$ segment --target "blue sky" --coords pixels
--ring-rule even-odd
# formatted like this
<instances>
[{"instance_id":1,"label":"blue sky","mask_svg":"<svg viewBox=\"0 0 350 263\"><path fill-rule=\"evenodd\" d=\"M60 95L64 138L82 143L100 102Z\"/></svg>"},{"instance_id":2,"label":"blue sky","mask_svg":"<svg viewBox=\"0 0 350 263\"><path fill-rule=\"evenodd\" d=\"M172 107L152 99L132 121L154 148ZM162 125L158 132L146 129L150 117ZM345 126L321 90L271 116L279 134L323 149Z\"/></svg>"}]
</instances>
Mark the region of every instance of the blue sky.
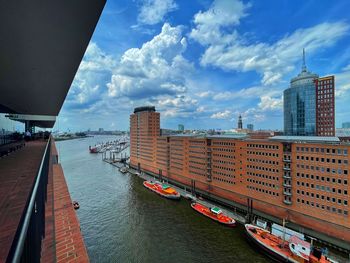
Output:
<instances>
[{"instance_id":1,"label":"blue sky","mask_svg":"<svg viewBox=\"0 0 350 263\"><path fill-rule=\"evenodd\" d=\"M348 105L350 98L350 25L349 17L350 1L286 1L192 0L124 0L118 1L108 0L58 118L55 129L76 131L88 129L125 130L129 128L129 116L135 106L154 105L161 114L161 127L176 129L179 122L189 129L231 129L237 126L238 114L242 115L244 124L253 123L256 129L283 129L283 90L289 86L290 79L300 72L302 49L306 49L306 63L309 70L322 76L334 74L336 79L336 126L340 127L342 122L350 121L350 109Z\"/></svg>"}]
</instances>

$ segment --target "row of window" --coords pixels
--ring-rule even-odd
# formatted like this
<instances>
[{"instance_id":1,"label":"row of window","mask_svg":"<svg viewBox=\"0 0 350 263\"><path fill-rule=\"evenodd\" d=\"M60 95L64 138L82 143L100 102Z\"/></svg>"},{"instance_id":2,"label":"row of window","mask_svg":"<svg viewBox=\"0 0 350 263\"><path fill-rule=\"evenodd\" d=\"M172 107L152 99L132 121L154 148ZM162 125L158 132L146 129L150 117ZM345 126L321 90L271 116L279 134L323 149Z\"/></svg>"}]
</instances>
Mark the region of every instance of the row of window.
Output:
<instances>
[{"instance_id":1,"label":"row of window","mask_svg":"<svg viewBox=\"0 0 350 263\"><path fill-rule=\"evenodd\" d=\"M252 186L247 186L247 188L253 190L264 193L274 196L279 196L279 193L273 192L275 191L267 190L260 188Z\"/></svg>"},{"instance_id":2,"label":"row of window","mask_svg":"<svg viewBox=\"0 0 350 263\"><path fill-rule=\"evenodd\" d=\"M348 205L348 200L343 200L339 198L331 197L318 194L310 193L306 191L301 190L297 190L297 194L308 196L312 198L314 198L328 201L329 202L338 203L340 205L342 204L346 206Z\"/></svg>"},{"instance_id":3,"label":"row of window","mask_svg":"<svg viewBox=\"0 0 350 263\"><path fill-rule=\"evenodd\" d=\"M191 155L188 157L191 159L197 159L202 160L206 157L202 156L198 156L200 157Z\"/></svg>"},{"instance_id":4,"label":"row of window","mask_svg":"<svg viewBox=\"0 0 350 263\"><path fill-rule=\"evenodd\" d=\"M316 175L315 177L312 173L311 175L302 173L297 173L297 177L312 179L325 182L329 182L341 184L342 183L342 179L331 178L329 177L322 176ZM344 180L346 183L347 185L347 181L346 179Z\"/></svg>"},{"instance_id":5,"label":"row of window","mask_svg":"<svg viewBox=\"0 0 350 263\"><path fill-rule=\"evenodd\" d=\"M248 144L247 147L252 148L266 149L270 149L277 150L279 149L279 146L278 145L262 144Z\"/></svg>"},{"instance_id":6,"label":"row of window","mask_svg":"<svg viewBox=\"0 0 350 263\"><path fill-rule=\"evenodd\" d=\"M314 161L319 162L333 163L336 164L336 163L341 164L348 164L348 160L346 159L339 159L318 157L311 156L297 155L296 158L298 160Z\"/></svg>"},{"instance_id":7,"label":"row of window","mask_svg":"<svg viewBox=\"0 0 350 263\"><path fill-rule=\"evenodd\" d=\"M262 174L255 173L253 172L249 172L248 170L247 175L252 176L254 176L267 179L279 181L279 179L276 175L276 177L274 176Z\"/></svg>"},{"instance_id":8,"label":"row of window","mask_svg":"<svg viewBox=\"0 0 350 263\"><path fill-rule=\"evenodd\" d=\"M255 159L249 158L246 160L253 162L261 163L266 164L280 165L279 164L279 163L280 162L266 159Z\"/></svg>"},{"instance_id":9,"label":"row of window","mask_svg":"<svg viewBox=\"0 0 350 263\"><path fill-rule=\"evenodd\" d=\"M204 166L208 165L204 162L199 162L191 160L190 161L189 160L190 164L196 164Z\"/></svg>"},{"instance_id":10,"label":"row of window","mask_svg":"<svg viewBox=\"0 0 350 263\"><path fill-rule=\"evenodd\" d=\"M296 147L296 150L302 152L314 152L318 153L318 152L322 153L331 154L343 155L347 156L348 154L348 150L346 149L341 149L327 148L309 147Z\"/></svg>"},{"instance_id":11,"label":"row of window","mask_svg":"<svg viewBox=\"0 0 350 263\"><path fill-rule=\"evenodd\" d=\"M234 185L235 183L235 182L221 178L217 177L213 177L213 180L215 180L226 183Z\"/></svg>"},{"instance_id":12,"label":"row of window","mask_svg":"<svg viewBox=\"0 0 350 263\"><path fill-rule=\"evenodd\" d=\"M275 173L279 173L279 169L265 167L252 165L247 165L247 168L255 169L258 170L267 171Z\"/></svg>"},{"instance_id":13,"label":"row of window","mask_svg":"<svg viewBox=\"0 0 350 263\"><path fill-rule=\"evenodd\" d=\"M226 167L215 165L213 165L214 168L223 170L230 171L234 172L235 170L235 169L230 167Z\"/></svg>"},{"instance_id":14,"label":"row of window","mask_svg":"<svg viewBox=\"0 0 350 263\"><path fill-rule=\"evenodd\" d=\"M251 151L247 151L248 154L252 154L256 155L265 156L278 157L279 155L280 154L268 152L259 152Z\"/></svg>"},{"instance_id":15,"label":"row of window","mask_svg":"<svg viewBox=\"0 0 350 263\"><path fill-rule=\"evenodd\" d=\"M275 188L279 188L274 184L272 184L264 181L252 179L248 178L247 180L248 182L257 184L262 185L268 187Z\"/></svg>"},{"instance_id":16,"label":"row of window","mask_svg":"<svg viewBox=\"0 0 350 263\"><path fill-rule=\"evenodd\" d=\"M206 173L204 172L205 168L205 167L198 166L194 165L189 165L190 170L189 168L190 171L193 169L199 170L203 172Z\"/></svg>"},{"instance_id":17,"label":"row of window","mask_svg":"<svg viewBox=\"0 0 350 263\"><path fill-rule=\"evenodd\" d=\"M316 185L312 183L302 182L297 181L297 185L299 186L303 186L318 189L316 190L321 190L323 191L336 193L337 192L341 194L342 190L340 189L338 189L338 192L336 188L322 185ZM347 194L347 190L344 189L343 192L345 194ZM347 181L344 181L344 185L347 185Z\"/></svg>"},{"instance_id":18,"label":"row of window","mask_svg":"<svg viewBox=\"0 0 350 263\"><path fill-rule=\"evenodd\" d=\"M227 158L231 159L235 159L236 158L232 155L233 156L229 155L221 154L213 153L213 156L216 157Z\"/></svg>"},{"instance_id":19,"label":"row of window","mask_svg":"<svg viewBox=\"0 0 350 263\"><path fill-rule=\"evenodd\" d=\"M205 141L201 140L189 140L190 145L191 143L194 144L199 144L204 145L205 143Z\"/></svg>"},{"instance_id":20,"label":"row of window","mask_svg":"<svg viewBox=\"0 0 350 263\"><path fill-rule=\"evenodd\" d=\"M206 151L202 150L204 151L199 151L189 150L189 153L199 154L203 155L206 154Z\"/></svg>"},{"instance_id":21,"label":"row of window","mask_svg":"<svg viewBox=\"0 0 350 263\"><path fill-rule=\"evenodd\" d=\"M220 159L213 159L212 161L213 163L217 163L229 165L233 165L234 167L235 163L233 162Z\"/></svg>"},{"instance_id":22,"label":"row of window","mask_svg":"<svg viewBox=\"0 0 350 263\"><path fill-rule=\"evenodd\" d=\"M172 166L179 168L181 168L182 170L183 164L178 162L172 161L171 163L171 167L174 167Z\"/></svg>"},{"instance_id":23,"label":"row of window","mask_svg":"<svg viewBox=\"0 0 350 263\"><path fill-rule=\"evenodd\" d=\"M217 152L235 152L235 150L231 148L214 148L213 151L215 150Z\"/></svg>"},{"instance_id":24,"label":"row of window","mask_svg":"<svg viewBox=\"0 0 350 263\"><path fill-rule=\"evenodd\" d=\"M205 146L199 145L190 145L189 148L198 148L196 149L200 148L198 149L204 149L205 150L206 149Z\"/></svg>"},{"instance_id":25,"label":"row of window","mask_svg":"<svg viewBox=\"0 0 350 263\"><path fill-rule=\"evenodd\" d=\"M197 170L191 170L190 168L190 173L205 177L206 175L201 172L195 171Z\"/></svg>"},{"instance_id":26,"label":"row of window","mask_svg":"<svg viewBox=\"0 0 350 263\"><path fill-rule=\"evenodd\" d=\"M312 206L313 207L321 208L323 210L328 210L326 211L336 213L340 215L348 216L348 210L344 210L335 208L336 207L325 206L325 205L312 202L311 202L307 200L297 198L297 202L300 203Z\"/></svg>"},{"instance_id":27,"label":"row of window","mask_svg":"<svg viewBox=\"0 0 350 263\"><path fill-rule=\"evenodd\" d=\"M211 144L214 146L216 145L225 146L235 146L235 143L233 142L219 142L215 141Z\"/></svg>"},{"instance_id":28,"label":"row of window","mask_svg":"<svg viewBox=\"0 0 350 263\"><path fill-rule=\"evenodd\" d=\"M174 165L169 166L172 168L170 169L181 170L182 172L183 168L182 170L182 165L180 166L176 166L176 164Z\"/></svg>"},{"instance_id":29,"label":"row of window","mask_svg":"<svg viewBox=\"0 0 350 263\"><path fill-rule=\"evenodd\" d=\"M223 176L232 178L236 178L234 175L225 173L220 171L213 171L212 173L214 174Z\"/></svg>"},{"instance_id":30,"label":"row of window","mask_svg":"<svg viewBox=\"0 0 350 263\"><path fill-rule=\"evenodd\" d=\"M314 170L319 171L323 173L325 172L335 174L337 174L342 175L340 174L348 175L348 170L345 169L343 170L339 168L340 169L326 167L312 166L301 164L297 164L296 167L298 168Z\"/></svg>"}]
</instances>

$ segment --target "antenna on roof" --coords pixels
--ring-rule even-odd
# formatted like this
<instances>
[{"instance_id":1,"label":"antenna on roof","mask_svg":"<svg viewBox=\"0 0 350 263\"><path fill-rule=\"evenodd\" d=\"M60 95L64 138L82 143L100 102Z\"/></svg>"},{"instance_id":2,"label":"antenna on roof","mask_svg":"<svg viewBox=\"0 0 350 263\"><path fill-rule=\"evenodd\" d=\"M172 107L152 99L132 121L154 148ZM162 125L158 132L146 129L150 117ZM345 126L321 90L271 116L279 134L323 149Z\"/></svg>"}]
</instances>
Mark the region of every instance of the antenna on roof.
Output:
<instances>
[{"instance_id":1,"label":"antenna on roof","mask_svg":"<svg viewBox=\"0 0 350 263\"><path fill-rule=\"evenodd\" d=\"M306 72L307 70L306 64L305 61L305 48L303 48L303 59L302 68L302 72Z\"/></svg>"}]
</instances>

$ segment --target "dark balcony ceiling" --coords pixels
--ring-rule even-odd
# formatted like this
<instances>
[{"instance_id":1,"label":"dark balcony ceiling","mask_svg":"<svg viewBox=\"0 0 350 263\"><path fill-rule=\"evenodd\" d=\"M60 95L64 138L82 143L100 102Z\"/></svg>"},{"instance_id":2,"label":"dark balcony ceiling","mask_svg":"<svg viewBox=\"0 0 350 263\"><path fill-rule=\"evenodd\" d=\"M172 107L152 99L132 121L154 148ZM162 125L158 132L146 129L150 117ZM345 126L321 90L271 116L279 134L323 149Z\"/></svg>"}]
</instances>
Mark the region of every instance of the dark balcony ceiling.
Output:
<instances>
[{"instance_id":1,"label":"dark balcony ceiling","mask_svg":"<svg viewBox=\"0 0 350 263\"><path fill-rule=\"evenodd\" d=\"M102 11L106 0L34 0L28 1L20 0L0 1L0 112L36 115L44 115L57 116L64 101L86 49Z\"/></svg>"}]
</instances>

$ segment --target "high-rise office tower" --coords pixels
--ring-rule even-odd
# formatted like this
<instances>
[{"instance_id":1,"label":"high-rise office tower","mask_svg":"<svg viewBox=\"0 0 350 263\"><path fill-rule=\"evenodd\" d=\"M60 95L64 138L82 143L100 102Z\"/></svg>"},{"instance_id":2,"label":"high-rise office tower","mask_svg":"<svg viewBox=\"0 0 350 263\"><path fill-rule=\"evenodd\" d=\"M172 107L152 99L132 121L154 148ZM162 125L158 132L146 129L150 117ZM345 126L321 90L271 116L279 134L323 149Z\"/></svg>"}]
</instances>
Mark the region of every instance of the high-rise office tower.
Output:
<instances>
[{"instance_id":1,"label":"high-rise office tower","mask_svg":"<svg viewBox=\"0 0 350 263\"><path fill-rule=\"evenodd\" d=\"M316 74L309 72L305 63L305 52L303 49L303 58L302 71L296 77L292 78L289 88L284 91L284 131L285 135L318 136L335 136L334 117L334 76L320 77Z\"/></svg>"},{"instance_id":2,"label":"high-rise office tower","mask_svg":"<svg viewBox=\"0 0 350 263\"><path fill-rule=\"evenodd\" d=\"M335 85L334 76L329 76L320 78L315 81L316 91L316 134L319 136L335 136L335 114L334 110L335 106L335 93L334 89Z\"/></svg>"}]
</instances>

